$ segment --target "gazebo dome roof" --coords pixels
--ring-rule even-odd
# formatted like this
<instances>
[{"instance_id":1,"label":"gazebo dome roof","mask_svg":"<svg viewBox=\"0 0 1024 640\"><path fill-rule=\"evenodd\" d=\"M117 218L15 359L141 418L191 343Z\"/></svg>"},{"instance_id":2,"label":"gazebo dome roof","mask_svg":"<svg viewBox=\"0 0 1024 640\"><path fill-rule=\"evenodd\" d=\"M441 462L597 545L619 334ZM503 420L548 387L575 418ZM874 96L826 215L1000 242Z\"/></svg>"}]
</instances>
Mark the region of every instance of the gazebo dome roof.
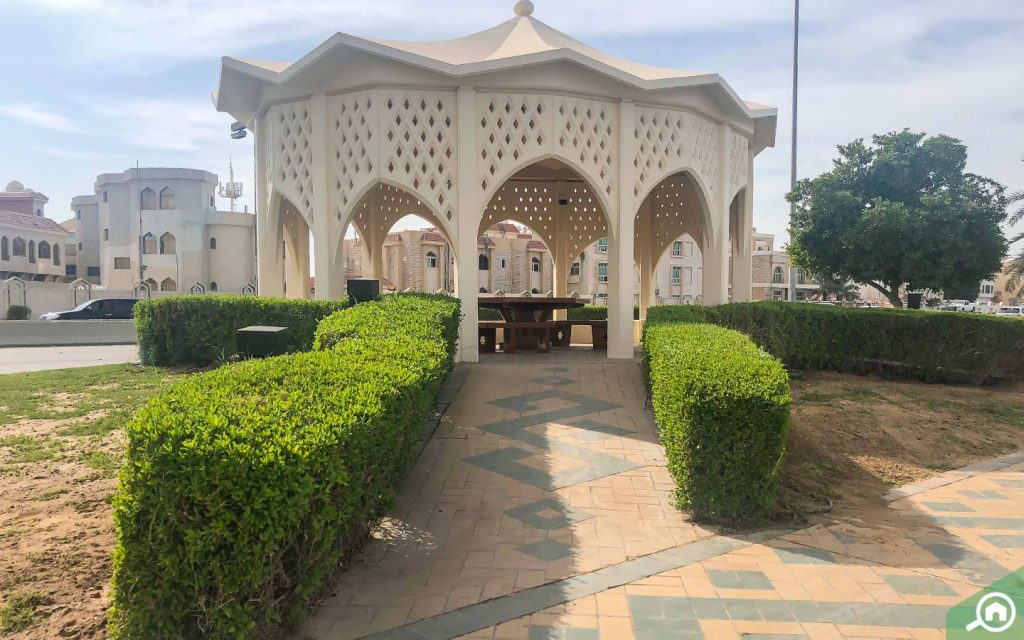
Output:
<instances>
[{"instance_id":1,"label":"gazebo dome roof","mask_svg":"<svg viewBox=\"0 0 1024 640\"><path fill-rule=\"evenodd\" d=\"M369 56L391 61L454 78L460 78L565 61L573 63L641 92L661 92L690 87L704 87L720 105L742 117L753 119L777 116L776 108L742 100L719 74L670 69L621 59L593 48L532 17L533 2L522 0L516 3L514 17L491 28L457 39L434 41L404 41L363 37L337 33L294 64L224 57L219 90L213 94L218 110L228 112L244 122L259 110L260 103L269 98L274 100L292 84L308 90L326 70L339 68Z\"/></svg>"}]
</instances>

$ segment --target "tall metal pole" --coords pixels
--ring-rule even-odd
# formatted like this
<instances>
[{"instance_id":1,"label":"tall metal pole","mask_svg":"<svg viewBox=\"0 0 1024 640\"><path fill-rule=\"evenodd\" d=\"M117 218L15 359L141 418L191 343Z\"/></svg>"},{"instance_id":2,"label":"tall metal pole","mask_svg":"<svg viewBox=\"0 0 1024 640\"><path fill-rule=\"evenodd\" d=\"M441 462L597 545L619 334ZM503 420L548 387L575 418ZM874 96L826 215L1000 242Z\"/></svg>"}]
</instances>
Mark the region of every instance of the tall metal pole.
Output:
<instances>
[{"instance_id":1,"label":"tall metal pole","mask_svg":"<svg viewBox=\"0 0 1024 640\"><path fill-rule=\"evenodd\" d=\"M791 190L795 188L797 180L797 155L798 145L797 141L798 131L798 89L799 67L799 34L800 0L794 0L794 25L793 58L792 101L791 159ZM795 210L795 203L791 203L791 215Z\"/></svg>"}]
</instances>

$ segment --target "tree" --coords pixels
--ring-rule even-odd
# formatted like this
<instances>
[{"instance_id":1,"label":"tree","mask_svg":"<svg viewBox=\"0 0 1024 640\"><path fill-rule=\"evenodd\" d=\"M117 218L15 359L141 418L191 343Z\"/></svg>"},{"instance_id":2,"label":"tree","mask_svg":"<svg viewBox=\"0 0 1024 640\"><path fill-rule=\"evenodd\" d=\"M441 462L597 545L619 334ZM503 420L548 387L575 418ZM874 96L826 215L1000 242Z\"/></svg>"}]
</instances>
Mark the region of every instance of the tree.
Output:
<instances>
[{"instance_id":1,"label":"tree","mask_svg":"<svg viewBox=\"0 0 1024 640\"><path fill-rule=\"evenodd\" d=\"M1008 245L999 225L1006 219L1006 190L997 182L965 171L967 152L961 141L942 135L930 137L906 130L873 136L870 147L861 139L838 147L839 155L832 170L812 179L802 180L786 198L796 206L791 218L789 254L798 266L840 281L850 280L870 286L885 295L894 306L903 307L898 291L905 286L910 290L962 290L973 287L999 270Z\"/></svg>"},{"instance_id":2,"label":"tree","mask_svg":"<svg viewBox=\"0 0 1024 640\"><path fill-rule=\"evenodd\" d=\"M1007 270L1009 277L1007 283L1007 291L1012 292L1024 292L1024 249L1021 249L1020 253L1010 260ZM1008 201L1011 206L1016 206L1015 210L1010 214L1008 222L1011 227L1024 220L1024 190L1018 190L1009 195ZM1011 244L1024 240L1024 231L1010 239Z\"/></svg>"},{"instance_id":3,"label":"tree","mask_svg":"<svg viewBox=\"0 0 1024 640\"><path fill-rule=\"evenodd\" d=\"M838 280L829 275L813 275L812 279L819 283L822 297L826 300L832 299L842 302L857 302L860 298L859 287L854 283L848 280Z\"/></svg>"}]
</instances>

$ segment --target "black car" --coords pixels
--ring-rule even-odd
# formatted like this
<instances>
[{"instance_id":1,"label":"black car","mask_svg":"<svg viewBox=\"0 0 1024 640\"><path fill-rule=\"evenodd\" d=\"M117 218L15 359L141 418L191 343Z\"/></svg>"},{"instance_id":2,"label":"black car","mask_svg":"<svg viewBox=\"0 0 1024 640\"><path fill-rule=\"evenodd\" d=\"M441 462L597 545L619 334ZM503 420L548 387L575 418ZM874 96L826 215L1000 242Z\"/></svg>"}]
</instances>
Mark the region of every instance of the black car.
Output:
<instances>
[{"instance_id":1,"label":"black car","mask_svg":"<svg viewBox=\"0 0 1024 640\"><path fill-rule=\"evenodd\" d=\"M71 310L42 314L39 320L73 320L86 319L90 320L105 319L132 319L134 306L138 301L134 299L115 299L94 299L81 304Z\"/></svg>"}]
</instances>

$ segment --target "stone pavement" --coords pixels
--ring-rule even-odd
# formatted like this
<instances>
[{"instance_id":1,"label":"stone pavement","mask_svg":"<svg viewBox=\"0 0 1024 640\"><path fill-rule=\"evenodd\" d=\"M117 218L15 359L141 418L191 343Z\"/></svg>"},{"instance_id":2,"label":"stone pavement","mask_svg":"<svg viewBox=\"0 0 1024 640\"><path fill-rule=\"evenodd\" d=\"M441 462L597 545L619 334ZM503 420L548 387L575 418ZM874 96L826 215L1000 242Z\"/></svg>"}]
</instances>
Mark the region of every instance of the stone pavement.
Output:
<instances>
[{"instance_id":1,"label":"stone pavement","mask_svg":"<svg viewBox=\"0 0 1024 640\"><path fill-rule=\"evenodd\" d=\"M764 531L745 536L727 536L692 523L672 506L672 488L645 396L638 362L607 361L600 353L576 349L548 354L494 354L474 366L406 483L391 516L302 631L300 638L446 640L459 637L536 640L645 640L715 638L942 638L946 609L1024 564L1024 456L1015 456L947 474L890 493L892 520L872 527L844 523L792 531Z\"/></svg>"}]
</instances>

